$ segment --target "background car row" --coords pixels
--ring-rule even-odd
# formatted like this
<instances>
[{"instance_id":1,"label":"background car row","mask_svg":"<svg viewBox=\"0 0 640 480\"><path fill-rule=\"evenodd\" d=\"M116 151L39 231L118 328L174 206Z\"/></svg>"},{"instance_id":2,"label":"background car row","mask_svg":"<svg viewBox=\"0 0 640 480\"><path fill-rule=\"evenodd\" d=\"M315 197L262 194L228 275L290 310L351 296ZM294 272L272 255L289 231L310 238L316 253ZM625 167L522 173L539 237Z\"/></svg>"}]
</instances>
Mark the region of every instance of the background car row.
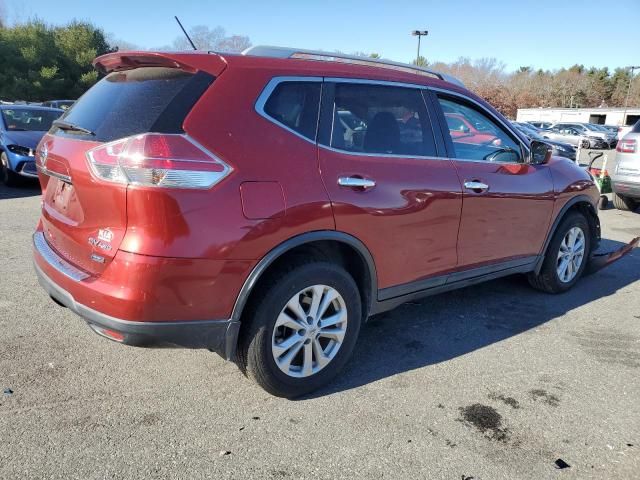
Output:
<instances>
[{"instance_id":1,"label":"background car row","mask_svg":"<svg viewBox=\"0 0 640 480\"><path fill-rule=\"evenodd\" d=\"M18 186L23 178L37 178L37 173L35 161L35 148L43 136L50 128L53 122L64 113L62 109L31 105L2 104L0 108L0 180L8 186Z\"/></svg>"},{"instance_id":2,"label":"background car row","mask_svg":"<svg viewBox=\"0 0 640 480\"><path fill-rule=\"evenodd\" d=\"M569 143L551 140L547 137L543 137L540 132L541 131L528 123L524 122L511 122L517 129L531 140L537 140L542 141L548 144L552 147L553 155L567 158L576 161L576 150L575 146Z\"/></svg>"}]
</instances>

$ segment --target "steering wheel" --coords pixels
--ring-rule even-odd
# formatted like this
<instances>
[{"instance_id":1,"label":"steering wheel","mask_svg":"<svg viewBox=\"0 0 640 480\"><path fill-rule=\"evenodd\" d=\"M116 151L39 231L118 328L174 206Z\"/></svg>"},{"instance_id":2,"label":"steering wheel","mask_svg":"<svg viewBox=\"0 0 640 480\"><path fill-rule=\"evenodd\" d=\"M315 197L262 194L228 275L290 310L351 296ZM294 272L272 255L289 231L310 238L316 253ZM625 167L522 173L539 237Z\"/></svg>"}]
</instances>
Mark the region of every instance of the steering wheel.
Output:
<instances>
[{"instance_id":1,"label":"steering wheel","mask_svg":"<svg viewBox=\"0 0 640 480\"><path fill-rule=\"evenodd\" d=\"M502 154L507 153L511 153L515 154L514 150L508 147L504 147L496 150L483 157L483 160L490 161L488 162L493 162L498 161L497 158Z\"/></svg>"}]
</instances>

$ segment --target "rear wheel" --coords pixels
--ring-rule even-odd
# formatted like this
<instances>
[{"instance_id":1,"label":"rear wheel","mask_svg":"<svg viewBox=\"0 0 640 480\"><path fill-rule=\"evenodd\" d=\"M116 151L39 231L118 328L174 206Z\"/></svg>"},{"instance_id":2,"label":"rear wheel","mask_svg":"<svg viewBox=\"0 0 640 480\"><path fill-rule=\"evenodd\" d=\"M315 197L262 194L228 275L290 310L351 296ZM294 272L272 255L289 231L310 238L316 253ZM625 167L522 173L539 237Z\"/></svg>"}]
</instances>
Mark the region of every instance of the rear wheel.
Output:
<instances>
[{"instance_id":1,"label":"rear wheel","mask_svg":"<svg viewBox=\"0 0 640 480\"><path fill-rule=\"evenodd\" d=\"M559 293L567 291L575 285L585 270L590 253L590 229L586 218L578 212L572 212L565 217L556 231L547 249L543 263L539 274L532 273L528 275L529 283L535 288L550 293Z\"/></svg>"},{"instance_id":2,"label":"rear wheel","mask_svg":"<svg viewBox=\"0 0 640 480\"><path fill-rule=\"evenodd\" d=\"M16 187L20 185L21 181L20 176L14 172L9 168L9 162L5 152L0 153L0 179L6 186L11 187Z\"/></svg>"},{"instance_id":3,"label":"rear wheel","mask_svg":"<svg viewBox=\"0 0 640 480\"><path fill-rule=\"evenodd\" d=\"M634 211L638 206L638 202L630 198L622 196L614 192L612 195L613 199L613 203L616 209L626 211Z\"/></svg>"},{"instance_id":4,"label":"rear wheel","mask_svg":"<svg viewBox=\"0 0 640 480\"><path fill-rule=\"evenodd\" d=\"M329 382L340 370L350 357L358 336L361 320L361 303L359 291L352 277L339 266L324 262L314 262L301 265L280 273L269 279L244 317L238 349L238 362L241 369L269 393L279 396L291 398L316 390Z\"/></svg>"}]
</instances>

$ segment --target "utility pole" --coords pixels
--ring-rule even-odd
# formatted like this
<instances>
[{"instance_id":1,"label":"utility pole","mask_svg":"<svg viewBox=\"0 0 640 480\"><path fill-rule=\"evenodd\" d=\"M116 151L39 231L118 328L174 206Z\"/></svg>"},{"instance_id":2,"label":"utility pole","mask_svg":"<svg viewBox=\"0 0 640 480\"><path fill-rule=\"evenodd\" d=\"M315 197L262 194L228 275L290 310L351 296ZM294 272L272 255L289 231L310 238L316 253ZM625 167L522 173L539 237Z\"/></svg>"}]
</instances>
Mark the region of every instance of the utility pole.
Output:
<instances>
[{"instance_id":1,"label":"utility pole","mask_svg":"<svg viewBox=\"0 0 640 480\"><path fill-rule=\"evenodd\" d=\"M412 35L418 37L418 45L417 50L416 65L418 65L420 56L420 52L421 38L423 36L427 36L428 34L428 30L414 30L413 32L412 30Z\"/></svg>"},{"instance_id":2,"label":"utility pole","mask_svg":"<svg viewBox=\"0 0 640 480\"><path fill-rule=\"evenodd\" d=\"M629 81L627 94L625 99L625 103L623 116L622 121L622 126L626 126L626 116L631 85L633 80L634 71L637 69L640 69L640 66L630 66L626 68L630 70L630 77Z\"/></svg>"}]
</instances>

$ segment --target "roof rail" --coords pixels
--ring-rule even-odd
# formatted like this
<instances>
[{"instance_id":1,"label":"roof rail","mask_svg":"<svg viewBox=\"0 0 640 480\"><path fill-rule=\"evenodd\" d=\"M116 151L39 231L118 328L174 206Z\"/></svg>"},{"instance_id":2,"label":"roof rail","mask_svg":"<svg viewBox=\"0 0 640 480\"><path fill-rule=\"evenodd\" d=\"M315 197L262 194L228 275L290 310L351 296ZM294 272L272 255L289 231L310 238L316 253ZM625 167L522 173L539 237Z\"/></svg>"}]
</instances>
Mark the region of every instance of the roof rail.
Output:
<instances>
[{"instance_id":1,"label":"roof rail","mask_svg":"<svg viewBox=\"0 0 640 480\"><path fill-rule=\"evenodd\" d=\"M351 55L335 52L318 51L283 47L267 46L253 46L243 51L241 55L246 55L279 58L289 58L346 63L385 68L416 74L434 77L444 81L464 87L464 84L456 77L419 66L375 58L366 57Z\"/></svg>"}]
</instances>

